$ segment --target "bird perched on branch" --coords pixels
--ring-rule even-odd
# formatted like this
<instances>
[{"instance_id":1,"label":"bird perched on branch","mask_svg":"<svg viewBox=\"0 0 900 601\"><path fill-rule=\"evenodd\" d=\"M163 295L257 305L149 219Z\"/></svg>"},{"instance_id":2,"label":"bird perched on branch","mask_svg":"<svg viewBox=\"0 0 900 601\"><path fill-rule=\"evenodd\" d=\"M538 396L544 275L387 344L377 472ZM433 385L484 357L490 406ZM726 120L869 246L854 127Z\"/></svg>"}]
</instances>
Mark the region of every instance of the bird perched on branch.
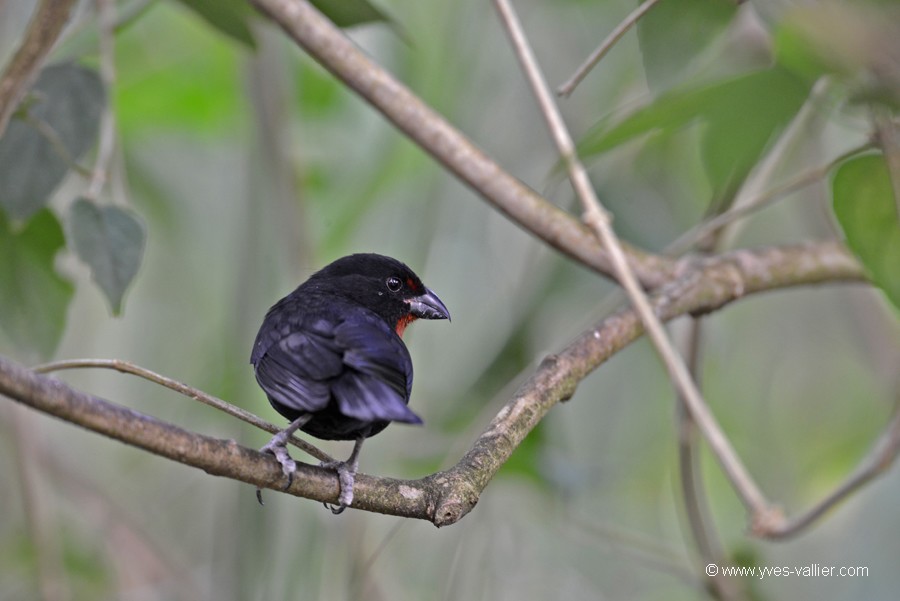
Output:
<instances>
[{"instance_id":1,"label":"bird perched on branch","mask_svg":"<svg viewBox=\"0 0 900 601\"><path fill-rule=\"evenodd\" d=\"M396 259L376 254L354 254L337 260L317 272L268 311L254 343L251 358L257 380L275 410L291 422L287 428L273 437L260 451L274 454L290 484L297 466L286 450L286 442L297 429L321 439L355 441L351 456L345 461L322 465L337 470L341 487L339 505L331 510L337 514L352 503L354 481L363 440L380 432L392 421L421 425L423 420L408 407L413 377L411 357L401 337L406 327L416 319L451 319L447 308L410 268Z\"/></svg>"}]
</instances>

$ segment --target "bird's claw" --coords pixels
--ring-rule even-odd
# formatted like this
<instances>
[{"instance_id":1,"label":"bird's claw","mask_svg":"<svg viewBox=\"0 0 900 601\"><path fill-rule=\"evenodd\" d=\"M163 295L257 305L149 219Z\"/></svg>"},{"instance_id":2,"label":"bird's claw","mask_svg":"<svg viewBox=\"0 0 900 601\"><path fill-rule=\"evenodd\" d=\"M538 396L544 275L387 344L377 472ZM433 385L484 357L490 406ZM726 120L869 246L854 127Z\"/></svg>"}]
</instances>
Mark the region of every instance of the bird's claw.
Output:
<instances>
[{"instance_id":1,"label":"bird's claw","mask_svg":"<svg viewBox=\"0 0 900 601\"><path fill-rule=\"evenodd\" d=\"M356 468L348 462L340 461L333 461L331 462L321 462L319 466L328 469L332 469L336 471L338 475L340 487L339 502L336 506L328 503L324 503L325 507L329 509L335 515L341 514L347 507L351 505L354 497L354 487Z\"/></svg>"},{"instance_id":2,"label":"bird's claw","mask_svg":"<svg viewBox=\"0 0 900 601\"><path fill-rule=\"evenodd\" d=\"M297 470L296 462L291 458L285 446L276 446L271 449L267 449L263 446L263 452L269 452L274 455L276 459L282 467L282 471L288 481L282 489L283 490L289 489L293 481L294 475Z\"/></svg>"},{"instance_id":3,"label":"bird's claw","mask_svg":"<svg viewBox=\"0 0 900 601\"><path fill-rule=\"evenodd\" d=\"M296 463L290 456L287 450L285 438L277 435L259 450L262 453L268 453L274 456L281 466L284 474L287 480L286 484L281 488L284 491L288 490L292 484L297 468ZM256 493L259 504L263 505L261 488L257 487Z\"/></svg>"}]
</instances>

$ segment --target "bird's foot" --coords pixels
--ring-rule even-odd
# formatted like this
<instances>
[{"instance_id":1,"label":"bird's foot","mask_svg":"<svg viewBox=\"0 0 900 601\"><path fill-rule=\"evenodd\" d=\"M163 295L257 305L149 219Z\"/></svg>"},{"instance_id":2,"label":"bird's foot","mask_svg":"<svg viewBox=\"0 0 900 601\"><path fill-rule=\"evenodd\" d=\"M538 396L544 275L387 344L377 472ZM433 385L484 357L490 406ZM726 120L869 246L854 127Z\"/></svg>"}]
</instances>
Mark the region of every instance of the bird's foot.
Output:
<instances>
[{"instance_id":1,"label":"bird's foot","mask_svg":"<svg viewBox=\"0 0 900 601\"><path fill-rule=\"evenodd\" d=\"M324 503L325 507L331 510L334 515L342 513L346 508L352 504L354 494L353 490L357 468L356 464L349 461L334 461L319 463L322 468L335 470L338 474L340 486L339 502L336 506L328 503Z\"/></svg>"},{"instance_id":2,"label":"bird's foot","mask_svg":"<svg viewBox=\"0 0 900 601\"><path fill-rule=\"evenodd\" d=\"M283 430L277 434L265 445L260 450L261 453L268 453L273 455L282 467L282 471L288 480L281 490L287 490L292 484L294 475L297 469L296 463L290 456L286 447L286 442L291 434ZM257 487L256 492L258 502L263 505L261 488Z\"/></svg>"}]
</instances>

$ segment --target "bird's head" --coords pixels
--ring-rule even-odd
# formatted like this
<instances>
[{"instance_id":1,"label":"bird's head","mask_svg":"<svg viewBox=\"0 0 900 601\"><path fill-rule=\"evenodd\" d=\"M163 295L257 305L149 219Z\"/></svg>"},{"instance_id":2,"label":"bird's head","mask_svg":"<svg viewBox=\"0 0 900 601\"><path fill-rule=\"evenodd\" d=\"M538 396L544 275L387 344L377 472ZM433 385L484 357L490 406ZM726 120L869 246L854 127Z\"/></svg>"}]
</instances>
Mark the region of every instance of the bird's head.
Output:
<instances>
[{"instance_id":1,"label":"bird's head","mask_svg":"<svg viewBox=\"0 0 900 601\"><path fill-rule=\"evenodd\" d=\"M402 336L407 325L416 319L450 319L449 311L436 294L424 285L419 277L405 264L393 258L376 254L354 254L336 260L315 274L312 279L326 279L336 287L336 291L380 315Z\"/></svg>"}]
</instances>

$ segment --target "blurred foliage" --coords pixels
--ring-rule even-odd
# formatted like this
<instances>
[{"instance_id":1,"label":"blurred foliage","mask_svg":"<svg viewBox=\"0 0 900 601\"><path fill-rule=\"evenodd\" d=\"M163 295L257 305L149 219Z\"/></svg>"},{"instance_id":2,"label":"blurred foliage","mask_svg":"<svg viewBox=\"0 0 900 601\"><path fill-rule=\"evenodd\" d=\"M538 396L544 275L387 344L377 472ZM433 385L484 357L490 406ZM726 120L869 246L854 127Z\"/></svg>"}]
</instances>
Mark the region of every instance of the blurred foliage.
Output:
<instances>
[{"instance_id":1,"label":"blurred foliage","mask_svg":"<svg viewBox=\"0 0 900 601\"><path fill-rule=\"evenodd\" d=\"M900 188L900 174L891 174L882 155L866 155L847 161L836 172L833 183L834 210L849 245L867 268L874 283L882 289L893 304L900 310L900 202L895 195Z\"/></svg>"},{"instance_id":2,"label":"blurred foliage","mask_svg":"<svg viewBox=\"0 0 900 601\"><path fill-rule=\"evenodd\" d=\"M726 30L733 21L738 8L737 3L727 0L687 0L682 2L661 2L638 21L637 31L647 84L651 91L666 90L688 79L698 67L697 63L702 61L703 54Z\"/></svg>"},{"instance_id":3,"label":"blurred foliage","mask_svg":"<svg viewBox=\"0 0 900 601\"><path fill-rule=\"evenodd\" d=\"M60 341L65 327L66 309L73 295L73 285L56 272L54 264L56 255L64 247L65 241L62 229L56 217L47 209L42 209L22 229L15 228L0 211L0 292L0 320L4 332L15 346L25 352L32 351L45 358L51 356Z\"/></svg>"},{"instance_id":4,"label":"blurred foliage","mask_svg":"<svg viewBox=\"0 0 900 601\"><path fill-rule=\"evenodd\" d=\"M100 115L105 101L103 87L97 74L89 69L69 64L61 64L45 67L0 140L0 207L14 220L27 220L48 203L50 194L56 189L66 174L93 145L98 131Z\"/></svg>"},{"instance_id":5,"label":"blurred foliage","mask_svg":"<svg viewBox=\"0 0 900 601\"><path fill-rule=\"evenodd\" d=\"M126 140L150 130L185 130L214 137L226 136L240 130L246 120L246 107L240 91L240 62L243 50L227 42L199 20L171 17L163 21L152 18L152 11L116 38L117 57L128 57L128 69L118 68L116 89L113 94L118 126ZM165 38L166 44L154 43Z\"/></svg>"},{"instance_id":6,"label":"blurred foliage","mask_svg":"<svg viewBox=\"0 0 900 601\"><path fill-rule=\"evenodd\" d=\"M246 2L239 0L177 0L194 11L215 29L237 41L246 45L255 50L256 44L252 34L249 21L253 13L252 7Z\"/></svg>"},{"instance_id":7,"label":"blurred foliage","mask_svg":"<svg viewBox=\"0 0 900 601\"><path fill-rule=\"evenodd\" d=\"M254 14L251 6L243 0L177 0L194 11L218 31L251 48L255 48L256 44L251 28L251 18ZM379 21L387 21L385 14L366 0L311 0L314 5L340 27L346 27Z\"/></svg>"},{"instance_id":8,"label":"blurred foliage","mask_svg":"<svg viewBox=\"0 0 900 601\"><path fill-rule=\"evenodd\" d=\"M31 362L48 357L96 356L129 359L275 420L246 363L254 333L268 306L323 264L348 252L375 251L403 258L446 300L455 321L411 328L408 338L417 371L412 403L427 422L423 428L395 426L366 444L361 469L381 475L414 478L454 463L538 362L613 309L610 284L556 255L494 212L241 2L123 0L115 4L128 23L115 34L115 82L105 91L96 70L98 30L93 4L85 2L0 141L0 352ZM554 409L514 455L463 522L447 530L358 511L335 518L316 504L272 493L260 509L250 488L202 474L23 410L0 405L0 503L0 599L34 599L54 581L73 599L596 599L701 599L707 597L681 511L671 387L645 340L625 349L582 383L572 401ZM871 112L896 114L900 19L892 2L863 1L804 4L781 0L665 0L594 69L562 108L622 236L653 251L663 248L704 216L728 207L782 137L793 136L764 183L769 190L872 139ZM767 493L794 514L831 490L866 453L895 404L900 329L884 298L897 302L897 204L882 155L850 156L823 179L741 222L728 244L744 247L845 236L886 296L865 287L827 287L754 297L704 319L702 383L713 410ZM347 26L352 39L521 179L563 207L575 206L568 187L553 176L557 157L490 3L389 0L376 3L316 1ZM868 578L782 578L740 583L753 599L890 599L900 585L894 565L900 541L890 521L900 496L897 476L891 471L798 538L776 544L748 537L743 507L705 449L701 466L711 514L725 551L736 565L867 565ZM636 4L630 0L515 1L543 68L553 82L562 82ZM65 373L72 385L195 430L259 447L267 436L143 382L112 373ZM101 116L106 109L114 114L116 149L101 194L85 198ZM0 62L6 62L30 14L32 1L0 2ZM810 89L826 77L826 93L809 103ZM790 124L811 104L813 116L798 129ZM56 572L46 573L47 552L57 555ZM345 446L325 444L327 451L343 456Z\"/></svg>"},{"instance_id":9,"label":"blurred foliage","mask_svg":"<svg viewBox=\"0 0 900 601\"><path fill-rule=\"evenodd\" d=\"M624 119L588 134L581 144L581 152L587 157L614 149L620 145L651 132L667 133L695 125L703 129L698 143L701 150L703 162L715 198L732 196L773 140L797 113L808 96L809 86L782 68L775 67L700 86L693 85L684 90L669 91Z\"/></svg>"},{"instance_id":10,"label":"blurred foliage","mask_svg":"<svg viewBox=\"0 0 900 601\"><path fill-rule=\"evenodd\" d=\"M788 14L777 32L776 47L782 60L811 77L829 74L841 79L851 90L850 99L856 102L884 103L896 109L900 104L900 48L900 4L889 2L862 2L857 5L838 2L826 2L814 8L799 6Z\"/></svg>"},{"instance_id":11,"label":"blurred foliage","mask_svg":"<svg viewBox=\"0 0 900 601\"><path fill-rule=\"evenodd\" d=\"M140 265L145 236L141 224L130 212L115 206L99 206L87 199L81 198L76 200L71 209L70 224L75 251L80 258L91 267L93 278L100 287L109 301L114 314L120 314L124 292L137 272Z\"/></svg>"}]
</instances>

